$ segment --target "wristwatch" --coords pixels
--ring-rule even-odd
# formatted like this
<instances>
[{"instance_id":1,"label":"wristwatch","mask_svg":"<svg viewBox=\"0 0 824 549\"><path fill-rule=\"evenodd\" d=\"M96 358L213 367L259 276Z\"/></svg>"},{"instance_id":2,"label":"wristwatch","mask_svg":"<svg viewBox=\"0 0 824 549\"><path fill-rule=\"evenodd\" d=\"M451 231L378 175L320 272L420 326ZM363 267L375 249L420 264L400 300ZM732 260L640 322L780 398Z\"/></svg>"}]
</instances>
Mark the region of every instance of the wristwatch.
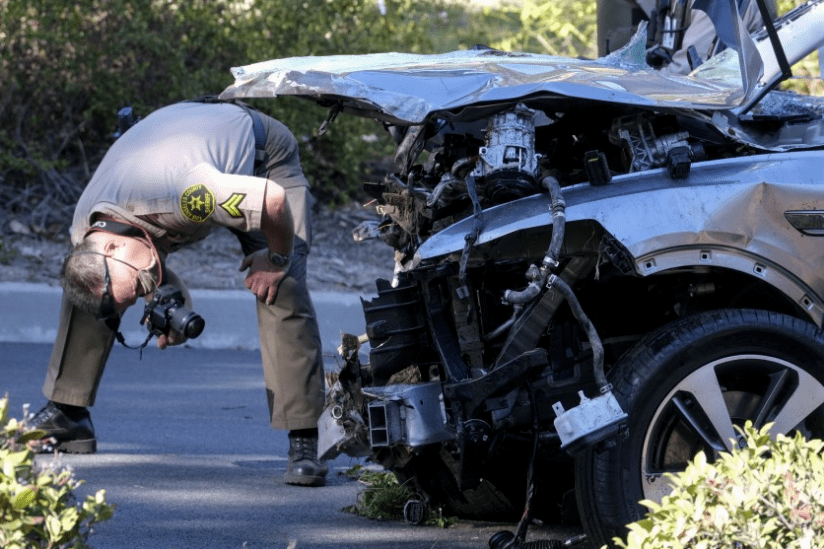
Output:
<instances>
[{"instance_id":1,"label":"wristwatch","mask_svg":"<svg viewBox=\"0 0 824 549\"><path fill-rule=\"evenodd\" d=\"M288 265L290 261L289 255L282 254L277 252L269 252L269 262L278 267L284 267Z\"/></svg>"}]
</instances>

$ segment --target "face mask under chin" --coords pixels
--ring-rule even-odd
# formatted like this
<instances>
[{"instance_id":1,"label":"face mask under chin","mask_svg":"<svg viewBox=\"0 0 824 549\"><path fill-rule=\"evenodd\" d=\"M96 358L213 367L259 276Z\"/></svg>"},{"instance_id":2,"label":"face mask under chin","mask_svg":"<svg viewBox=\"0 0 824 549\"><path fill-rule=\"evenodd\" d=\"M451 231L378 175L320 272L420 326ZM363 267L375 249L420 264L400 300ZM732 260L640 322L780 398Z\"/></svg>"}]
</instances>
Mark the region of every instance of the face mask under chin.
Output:
<instances>
[{"instance_id":1,"label":"face mask under chin","mask_svg":"<svg viewBox=\"0 0 824 549\"><path fill-rule=\"evenodd\" d=\"M153 257L150 265L144 269L137 270L138 281L142 291L142 295L149 295L158 287L157 280L152 276L151 271L155 269L157 265L157 260Z\"/></svg>"}]
</instances>

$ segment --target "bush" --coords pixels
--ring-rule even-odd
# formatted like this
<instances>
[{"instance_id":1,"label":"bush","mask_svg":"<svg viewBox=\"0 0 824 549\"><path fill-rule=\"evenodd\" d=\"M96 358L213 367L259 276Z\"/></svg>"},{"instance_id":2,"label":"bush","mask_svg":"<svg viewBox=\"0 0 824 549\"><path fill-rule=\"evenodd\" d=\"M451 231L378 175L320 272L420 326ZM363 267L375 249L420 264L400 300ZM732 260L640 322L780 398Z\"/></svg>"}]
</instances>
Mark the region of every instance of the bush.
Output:
<instances>
[{"instance_id":1,"label":"bush","mask_svg":"<svg viewBox=\"0 0 824 549\"><path fill-rule=\"evenodd\" d=\"M113 140L117 109L130 102L141 115L164 104L220 88L232 82L227 67L241 55L239 39L227 40L220 15L226 8L224 1L208 5L203 1L184 2L177 6L162 0L86 0L68 3L55 0L0 0L0 73L4 76L0 93L0 203L8 218L18 216L38 232L54 232L66 228L72 217L73 207L94 169Z\"/></svg>"},{"instance_id":2,"label":"bush","mask_svg":"<svg viewBox=\"0 0 824 549\"><path fill-rule=\"evenodd\" d=\"M746 446L724 454L713 464L708 463L703 452L697 455L684 472L667 475L674 487L671 495L665 496L660 504L650 501L641 501L650 510L644 519L629 525L627 542L614 537L614 542L620 547L631 549L687 548L692 549L791 549L824 549L824 463L821 440L805 440L799 432L792 439L779 434L773 441L768 434L769 424L758 432L749 421L742 431Z\"/></svg>"},{"instance_id":3,"label":"bush","mask_svg":"<svg viewBox=\"0 0 824 549\"><path fill-rule=\"evenodd\" d=\"M106 503L104 490L100 490L93 496L88 496L82 504L76 502L73 491L83 482L75 479L71 471L59 465L56 460L48 467L38 467L34 462L35 455L31 446L45 434L41 431L27 430L25 422L8 418L8 397L0 399L0 424L4 426L0 436L0 462L2 466L0 473L0 545L5 549L28 549L37 547L82 549L88 547L86 543L94 523L109 519L112 515L115 506Z\"/></svg>"},{"instance_id":4,"label":"bush","mask_svg":"<svg viewBox=\"0 0 824 549\"><path fill-rule=\"evenodd\" d=\"M507 33L499 33L490 45L499 49L510 51L525 51L545 54L575 57L596 57L596 21L597 3L572 0L525 0L521 5L505 3L498 9L486 8L485 13L490 20L498 20L503 28L510 29Z\"/></svg>"},{"instance_id":5,"label":"bush","mask_svg":"<svg viewBox=\"0 0 824 549\"><path fill-rule=\"evenodd\" d=\"M395 475L390 472L379 472L368 470L358 465L346 472L348 475L357 478L364 488L359 491L357 504L343 509L348 512L373 519L382 519L397 520L403 518L403 508L407 501L413 498L414 492L405 486L399 483Z\"/></svg>"},{"instance_id":6,"label":"bush","mask_svg":"<svg viewBox=\"0 0 824 549\"><path fill-rule=\"evenodd\" d=\"M130 103L137 115L144 116L164 105L187 98L218 93L233 82L229 68L270 59L297 56L387 52L436 53L483 44L498 47L577 54L594 35L594 6L582 8L573 0L527 0L522 9L504 3L500 9L475 9L469 0L195 0L84 0L68 3L58 0L0 0L0 76L0 210L8 220L16 217L38 233L54 234L67 228L75 202L114 137L117 110ZM257 100L255 106L283 121L298 136L305 170L321 202L341 203L360 193L362 180L375 161L394 153L394 146L376 122L340 116L322 138L314 134L327 115L326 110L293 98L275 101ZM569 22L578 16L587 18L583 24Z\"/></svg>"},{"instance_id":7,"label":"bush","mask_svg":"<svg viewBox=\"0 0 824 549\"><path fill-rule=\"evenodd\" d=\"M229 68L279 57L389 51L435 52L432 29L443 31L441 15L445 0L384 0L384 14L374 0L203 0L84 0L68 3L58 0L0 0L0 75L4 75L0 93L0 210L6 219L18 218L38 232L51 234L66 228L72 217L73 206L114 137L117 110L129 103L141 117L164 105L187 98L218 93L233 82ZM360 136L383 132L374 122L341 117L322 139L313 134L328 113L303 101L258 101L256 106L282 120L298 136L310 181L322 200L343 202L360 184L361 165L388 152L388 140L373 144Z\"/></svg>"}]
</instances>

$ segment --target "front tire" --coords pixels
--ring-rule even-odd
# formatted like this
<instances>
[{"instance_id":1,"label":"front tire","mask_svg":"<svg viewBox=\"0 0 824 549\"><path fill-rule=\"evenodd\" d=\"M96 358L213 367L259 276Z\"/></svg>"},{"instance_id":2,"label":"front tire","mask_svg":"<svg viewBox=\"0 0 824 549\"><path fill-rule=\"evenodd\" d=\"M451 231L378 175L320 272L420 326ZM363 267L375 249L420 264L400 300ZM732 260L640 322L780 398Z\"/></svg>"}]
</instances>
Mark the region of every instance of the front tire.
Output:
<instances>
[{"instance_id":1,"label":"front tire","mask_svg":"<svg viewBox=\"0 0 824 549\"><path fill-rule=\"evenodd\" d=\"M737 443L739 434L733 426L741 426L750 419L758 429L768 422L774 422L773 433L789 434L797 430L807 437L824 438L824 334L812 324L790 316L759 310L722 310L704 313L683 319L650 334L624 355L610 372L614 393L629 418L629 436L604 451L587 450L576 461L576 495L584 528L593 546L598 547L627 532L624 526L641 518L647 510L637 503L643 498L658 501L670 491L663 473L682 471L697 452L703 450L710 460Z\"/></svg>"}]
</instances>

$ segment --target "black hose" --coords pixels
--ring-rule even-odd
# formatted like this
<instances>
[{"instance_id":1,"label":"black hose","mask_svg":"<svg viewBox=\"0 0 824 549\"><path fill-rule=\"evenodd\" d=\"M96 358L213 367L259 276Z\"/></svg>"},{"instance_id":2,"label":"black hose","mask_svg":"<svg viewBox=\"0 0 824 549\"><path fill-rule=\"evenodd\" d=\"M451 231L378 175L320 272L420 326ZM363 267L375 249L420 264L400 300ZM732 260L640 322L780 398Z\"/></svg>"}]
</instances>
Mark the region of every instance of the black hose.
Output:
<instances>
[{"instance_id":1,"label":"black hose","mask_svg":"<svg viewBox=\"0 0 824 549\"><path fill-rule=\"evenodd\" d=\"M557 288L563 294L567 301L574 316L586 333L592 349L593 355L593 371L595 380L602 392L609 387L609 383L605 375L604 368L604 348L599 336L593 324L586 314L583 310L572 288L561 278L552 274L549 278L549 283Z\"/></svg>"},{"instance_id":2,"label":"black hose","mask_svg":"<svg viewBox=\"0 0 824 549\"><path fill-rule=\"evenodd\" d=\"M565 201L562 194L559 182L553 176L545 176L542 181L542 185L546 187L550 194L553 225L552 235L549 248L545 257L542 263L542 271L549 269L555 268L557 265L564 239L565 231Z\"/></svg>"},{"instance_id":3,"label":"black hose","mask_svg":"<svg viewBox=\"0 0 824 549\"><path fill-rule=\"evenodd\" d=\"M546 279L545 274L534 265L530 265L526 275L529 281L528 285L525 289L520 291L508 290L504 291L504 300L509 303L514 304L523 304L528 303L535 299L541 292L544 283Z\"/></svg>"},{"instance_id":4,"label":"black hose","mask_svg":"<svg viewBox=\"0 0 824 549\"><path fill-rule=\"evenodd\" d=\"M548 189L550 195L553 226L550 244L541 265L540 270L536 272L532 265L527 275L530 281L525 289L520 291L506 290L504 294L504 300L509 303L517 303L522 304L532 302L540 293L549 272L558 266L558 260L563 244L565 233L565 203L559 182L553 176L545 176L542 181L542 185Z\"/></svg>"}]
</instances>

